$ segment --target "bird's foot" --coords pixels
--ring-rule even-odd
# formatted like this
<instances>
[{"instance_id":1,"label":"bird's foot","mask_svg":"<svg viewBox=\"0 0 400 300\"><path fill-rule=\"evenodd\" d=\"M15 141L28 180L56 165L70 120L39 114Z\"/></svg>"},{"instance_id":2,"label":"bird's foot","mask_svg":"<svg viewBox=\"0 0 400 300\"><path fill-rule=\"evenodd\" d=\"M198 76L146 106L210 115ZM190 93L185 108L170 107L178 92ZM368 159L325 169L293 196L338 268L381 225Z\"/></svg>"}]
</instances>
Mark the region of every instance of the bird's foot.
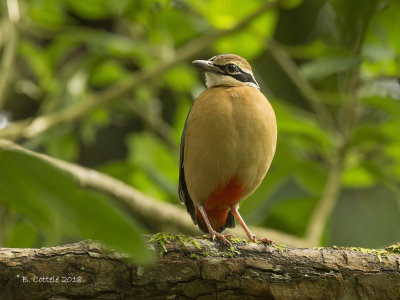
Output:
<instances>
[{"instance_id":1,"label":"bird's foot","mask_svg":"<svg viewBox=\"0 0 400 300\"><path fill-rule=\"evenodd\" d=\"M256 242L256 238L255 234L253 234L247 226L244 221L240 215L238 211L238 205L234 205L231 209L231 212L236 219L237 219L244 230L246 234L251 242Z\"/></svg>"},{"instance_id":2,"label":"bird's foot","mask_svg":"<svg viewBox=\"0 0 400 300\"><path fill-rule=\"evenodd\" d=\"M252 242L256 242L257 238L256 240L256 235L255 234L251 234L249 235L248 236L250 241Z\"/></svg>"},{"instance_id":3,"label":"bird's foot","mask_svg":"<svg viewBox=\"0 0 400 300\"><path fill-rule=\"evenodd\" d=\"M230 236L225 237L225 236L213 230L214 231L210 232L213 242L217 238L222 241L225 245L229 245L231 244L227 238L228 237Z\"/></svg>"},{"instance_id":4,"label":"bird's foot","mask_svg":"<svg viewBox=\"0 0 400 300\"><path fill-rule=\"evenodd\" d=\"M263 243L268 245L272 245L276 243L275 242L267 238L262 238L257 240Z\"/></svg>"},{"instance_id":5,"label":"bird's foot","mask_svg":"<svg viewBox=\"0 0 400 300\"><path fill-rule=\"evenodd\" d=\"M208 231L209 232L211 236L213 241L214 241L216 237L220 240L226 245L231 245L231 244L224 235L223 235L219 233L213 229L210 223L206 212L203 206L199 205L197 207L198 210L201 214L202 215L207 227Z\"/></svg>"}]
</instances>

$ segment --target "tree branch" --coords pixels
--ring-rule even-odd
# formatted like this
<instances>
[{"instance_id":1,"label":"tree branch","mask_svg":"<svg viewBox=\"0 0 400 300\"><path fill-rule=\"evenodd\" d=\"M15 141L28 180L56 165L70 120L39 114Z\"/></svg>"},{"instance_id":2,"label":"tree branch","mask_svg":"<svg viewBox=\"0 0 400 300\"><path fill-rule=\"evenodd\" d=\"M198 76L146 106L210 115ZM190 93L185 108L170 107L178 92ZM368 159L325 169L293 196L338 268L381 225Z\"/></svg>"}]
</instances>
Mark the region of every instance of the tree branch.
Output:
<instances>
[{"instance_id":1,"label":"tree branch","mask_svg":"<svg viewBox=\"0 0 400 300\"><path fill-rule=\"evenodd\" d=\"M158 263L148 266L138 266L128 260L122 255L105 249L100 244L90 241L57 247L36 249L18 249L0 248L0 299L53 299L61 297L67 299L248 299L398 299L400 295L400 244L383 250L323 248L319 249L298 249L235 241L231 248L204 238L191 238L166 234L156 234L152 239L151 246L155 252L164 254Z\"/></svg>"},{"instance_id":2,"label":"tree branch","mask_svg":"<svg viewBox=\"0 0 400 300\"><path fill-rule=\"evenodd\" d=\"M232 34L241 30L248 26L251 22L266 12L279 6L280 0L272 2L267 2L258 9L231 28L226 30L216 30L193 41L187 44L178 50L173 58L162 62L158 62L148 69L137 73L132 74L116 84L99 93L91 93L82 101L75 105L66 108L59 111L53 112L31 119L19 121L10 124L5 128L0 131L0 138L5 138L13 140L21 138L29 138L44 132L53 127L68 122L75 121L95 108L103 106L117 99L138 86L160 75L174 66L191 58L208 48L219 39Z\"/></svg>"}]
</instances>

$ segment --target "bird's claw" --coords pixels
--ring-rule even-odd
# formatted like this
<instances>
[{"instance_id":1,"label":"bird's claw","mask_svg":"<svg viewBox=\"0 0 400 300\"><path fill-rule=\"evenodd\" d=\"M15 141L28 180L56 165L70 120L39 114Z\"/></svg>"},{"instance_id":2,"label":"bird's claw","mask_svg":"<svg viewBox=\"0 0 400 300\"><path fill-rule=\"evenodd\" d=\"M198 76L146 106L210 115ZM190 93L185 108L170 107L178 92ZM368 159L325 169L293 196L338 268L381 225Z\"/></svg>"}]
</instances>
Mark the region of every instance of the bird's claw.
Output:
<instances>
[{"instance_id":1,"label":"bird's claw","mask_svg":"<svg viewBox=\"0 0 400 300\"><path fill-rule=\"evenodd\" d=\"M267 238L262 238L257 240L263 243L268 245L272 245L276 243L275 242Z\"/></svg>"},{"instance_id":2,"label":"bird's claw","mask_svg":"<svg viewBox=\"0 0 400 300\"><path fill-rule=\"evenodd\" d=\"M256 242L257 238L256 240L256 235L255 234L251 234L253 235L251 236L250 241L255 242Z\"/></svg>"},{"instance_id":3,"label":"bird's claw","mask_svg":"<svg viewBox=\"0 0 400 300\"><path fill-rule=\"evenodd\" d=\"M226 245L231 245L230 241L223 235L217 232L213 232L212 234L211 232L212 239L214 242L217 237L220 241L221 241Z\"/></svg>"}]
</instances>

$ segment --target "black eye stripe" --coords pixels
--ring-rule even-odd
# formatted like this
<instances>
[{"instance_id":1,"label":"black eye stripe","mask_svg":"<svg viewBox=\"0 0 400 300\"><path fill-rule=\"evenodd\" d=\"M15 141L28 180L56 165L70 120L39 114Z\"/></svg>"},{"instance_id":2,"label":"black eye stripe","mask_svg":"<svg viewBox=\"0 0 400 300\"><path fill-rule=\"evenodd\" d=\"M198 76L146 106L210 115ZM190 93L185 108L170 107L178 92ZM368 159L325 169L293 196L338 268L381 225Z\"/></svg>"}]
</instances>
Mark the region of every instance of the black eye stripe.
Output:
<instances>
[{"instance_id":1,"label":"black eye stripe","mask_svg":"<svg viewBox=\"0 0 400 300\"><path fill-rule=\"evenodd\" d=\"M220 69L219 75L220 74L225 74L226 72L224 67L226 66L222 65L218 65L214 64L214 66Z\"/></svg>"},{"instance_id":2,"label":"black eye stripe","mask_svg":"<svg viewBox=\"0 0 400 300\"><path fill-rule=\"evenodd\" d=\"M234 78L239 81L244 82L251 82L258 86L257 82L254 79L252 75L243 72L243 73L231 75L228 75Z\"/></svg>"},{"instance_id":3,"label":"black eye stripe","mask_svg":"<svg viewBox=\"0 0 400 300\"><path fill-rule=\"evenodd\" d=\"M214 65L214 66L219 68L222 72L220 73L233 78L234 78L239 81L244 82L249 82L254 83L257 87L258 85L253 76L247 73L240 69L241 68L237 66L238 72L240 73L233 74L229 74L226 69L227 65Z\"/></svg>"}]
</instances>

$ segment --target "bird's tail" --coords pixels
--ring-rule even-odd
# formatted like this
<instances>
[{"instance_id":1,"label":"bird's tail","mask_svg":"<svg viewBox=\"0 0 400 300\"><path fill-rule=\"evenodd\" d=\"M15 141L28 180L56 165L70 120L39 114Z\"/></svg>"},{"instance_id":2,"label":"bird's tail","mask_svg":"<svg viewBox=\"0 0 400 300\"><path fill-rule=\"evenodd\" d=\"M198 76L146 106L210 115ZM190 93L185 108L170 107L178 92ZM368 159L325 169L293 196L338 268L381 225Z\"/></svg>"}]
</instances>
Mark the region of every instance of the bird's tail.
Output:
<instances>
[{"instance_id":1,"label":"bird's tail","mask_svg":"<svg viewBox=\"0 0 400 300\"><path fill-rule=\"evenodd\" d=\"M211 194L207 200L204 207L206 213L209 220L210 224L214 230L218 232L222 232L227 227L231 228L235 227L234 218L230 211L231 207L237 204L242 196L245 189L244 185L241 182L237 177L232 177L227 183L220 186L215 189ZM195 212L199 228L204 232L208 232L207 226L205 221L199 210L196 208Z\"/></svg>"}]
</instances>

